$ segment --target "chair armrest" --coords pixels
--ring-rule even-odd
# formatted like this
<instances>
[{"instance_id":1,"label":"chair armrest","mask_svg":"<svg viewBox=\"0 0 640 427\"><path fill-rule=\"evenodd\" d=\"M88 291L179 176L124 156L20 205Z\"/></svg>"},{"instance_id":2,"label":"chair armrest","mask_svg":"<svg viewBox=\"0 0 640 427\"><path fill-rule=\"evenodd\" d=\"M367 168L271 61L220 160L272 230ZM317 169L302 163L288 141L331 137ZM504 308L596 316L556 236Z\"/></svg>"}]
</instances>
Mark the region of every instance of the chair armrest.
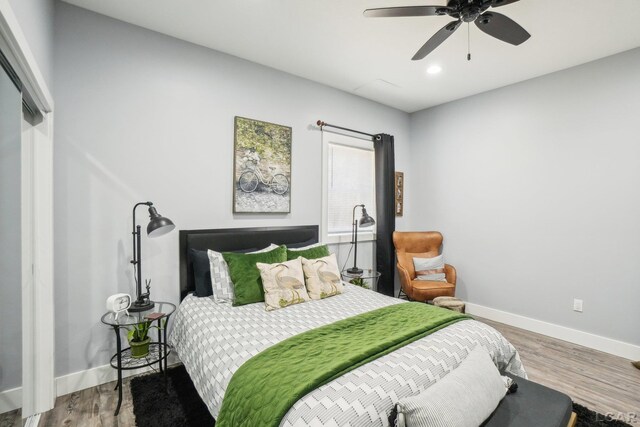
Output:
<instances>
[{"instance_id":1,"label":"chair armrest","mask_svg":"<svg viewBox=\"0 0 640 427\"><path fill-rule=\"evenodd\" d=\"M452 266L448 264L445 264L445 276L447 280L447 282L456 285L457 274L456 269Z\"/></svg>"},{"instance_id":2,"label":"chair armrest","mask_svg":"<svg viewBox=\"0 0 640 427\"><path fill-rule=\"evenodd\" d=\"M407 269L403 267L398 263L397 266L398 271L400 280L401 282L401 286L403 289L405 293L409 293L412 287L412 286L411 282L412 280Z\"/></svg>"}]
</instances>

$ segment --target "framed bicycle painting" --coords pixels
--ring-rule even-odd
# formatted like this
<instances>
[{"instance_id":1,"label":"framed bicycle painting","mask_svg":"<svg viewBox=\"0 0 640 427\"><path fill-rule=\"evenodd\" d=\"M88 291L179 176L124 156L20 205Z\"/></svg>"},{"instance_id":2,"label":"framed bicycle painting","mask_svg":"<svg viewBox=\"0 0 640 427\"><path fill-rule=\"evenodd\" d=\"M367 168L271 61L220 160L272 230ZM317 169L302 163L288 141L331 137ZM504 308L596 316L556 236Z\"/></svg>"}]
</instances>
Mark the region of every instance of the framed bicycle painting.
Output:
<instances>
[{"instance_id":1,"label":"framed bicycle painting","mask_svg":"<svg viewBox=\"0 0 640 427\"><path fill-rule=\"evenodd\" d=\"M234 130L234 198L233 213L289 213L291 204L291 158L292 128L271 123L236 116Z\"/></svg>"}]
</instances>

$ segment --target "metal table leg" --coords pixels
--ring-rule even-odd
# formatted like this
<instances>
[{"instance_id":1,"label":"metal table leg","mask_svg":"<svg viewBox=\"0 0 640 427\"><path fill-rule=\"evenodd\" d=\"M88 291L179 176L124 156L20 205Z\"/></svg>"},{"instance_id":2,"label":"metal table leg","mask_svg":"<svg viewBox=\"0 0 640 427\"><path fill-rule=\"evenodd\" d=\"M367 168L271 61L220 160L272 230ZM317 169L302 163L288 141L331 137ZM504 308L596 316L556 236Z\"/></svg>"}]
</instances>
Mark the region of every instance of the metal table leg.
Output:
<instances>
[{"instance_id":1,"label":"metal table leg","mask_svg":"<svg viewBox=\"0 0 640 427\"><path fill-rule=\"evenodd\" d=\"M118 326L114 326L114 330L116 335L117 351L117 364L118 380L116 386L118 390L118 403L115 411L114 416L118 416L122 401L122 367L121 356L122 358L121 351L121 340Z\"/></svg>"},{"instance_id":2,"label":"metal table leg","mask_svg":"<svg viewBox=\"0 0 640 427\"><path fill-rule=\"evenodd\" d=\"M163 345L162 335L161 324L161 320L163 319L159 319L156 321L158 340L159 345L158 352L158 367L160 372L163 372L163 367L161 353Z\"/></svg>"},{"instance_id":3,"label":"metal table leg","mask_svg":"<svg viewBox=\"0 0 640 427\"><path fill-rule=\"evenodd\" d=\"M167 331L167 327L169 319L170 316L167 316L164 326L163 331L163 337L164 335L163 342L163 347L164 363L164 367L165 373L166 375L167 365L167 335L166 337Z\"/></svg>"}]
</instances>

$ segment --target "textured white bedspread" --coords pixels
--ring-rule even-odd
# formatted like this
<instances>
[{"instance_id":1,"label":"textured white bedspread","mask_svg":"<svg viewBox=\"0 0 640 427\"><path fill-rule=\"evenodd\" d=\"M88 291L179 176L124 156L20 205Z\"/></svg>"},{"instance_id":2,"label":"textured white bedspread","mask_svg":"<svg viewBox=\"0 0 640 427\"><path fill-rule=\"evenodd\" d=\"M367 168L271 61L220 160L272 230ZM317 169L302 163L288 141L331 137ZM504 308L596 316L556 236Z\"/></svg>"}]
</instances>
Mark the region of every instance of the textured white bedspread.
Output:
<instances>
[{"instance_id":1,"label":"textured white bedspread","mask_svg":"<svg viewBox=\"0 0 640 427\"><path fill-rule=\"evenodd\" d=\"M282 422L281 426L388 426L387 419L394 403L404 397L419 393L457 367L476 345L481 345L489 352L500 371L526 377L517 351L499 332L487 325L473 320L465 320L447 327L356 369L317 389L298 401L289 411ZM317 301L313 301L269 312L265 311L263 302L239 307L216 303L210 298L186 297L177 311L169 340L187 369L197 390L213 416L217 417L226 388L234 372L247 360L261 351L291 336L332 322L403 301L347 284L344 294Z\"/></svg>"}]
</instances>

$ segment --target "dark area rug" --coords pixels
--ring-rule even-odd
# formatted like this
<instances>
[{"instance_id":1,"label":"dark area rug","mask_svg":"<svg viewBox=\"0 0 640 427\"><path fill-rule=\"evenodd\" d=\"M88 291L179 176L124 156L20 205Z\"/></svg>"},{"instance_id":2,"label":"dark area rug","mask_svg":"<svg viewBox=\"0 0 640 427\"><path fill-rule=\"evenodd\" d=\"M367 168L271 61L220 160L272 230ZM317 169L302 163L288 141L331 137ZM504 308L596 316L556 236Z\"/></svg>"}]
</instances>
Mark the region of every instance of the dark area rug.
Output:
<instances>
[{"instance_id":1,"label":"dark area rug","mask_svg":"<svg viewBox=\"0 0 640 427\"><path fill-rule=\"evenodd\" d=\"M168 369L166 377L162 373L157 373L136 377L131 380L131 390L133 401L133 409L138 427L203 427L208 426L213 427L215 423L206 406L200 398L184 366L180 366ZM592 411L574 402L573 407L578 417L577 427L633 427L626 423Z\"/></svg>"},{"instance_id":2,"label":"dark area rug","mask_svg":"<svg viewBox=\"0 0 640 427\"><path fill-rule=\"evenodd\" d=\"M168 369L166 377L161 373L156 373L133 378L130 383L133 405L133 409L137 427L177 427L181 426L190 427L199 427L214 426L215 422L204 403L199 396L184 366L180 366Z\"/></svg>"},{"instance_id":3,"label":"dark area rug","mask_svg":"<svg viewBox=\"0 0 640 427\"><path fill-rule=\"evenodd\" d=\"M573 409L577 416L578 420L575 427L633 427L627 423L613 418L621 418L614 414L610 414L614 417L609 417L605 415L595 412L585 407L575 403L573 403Z\"/></svg>"}]
</instances>

